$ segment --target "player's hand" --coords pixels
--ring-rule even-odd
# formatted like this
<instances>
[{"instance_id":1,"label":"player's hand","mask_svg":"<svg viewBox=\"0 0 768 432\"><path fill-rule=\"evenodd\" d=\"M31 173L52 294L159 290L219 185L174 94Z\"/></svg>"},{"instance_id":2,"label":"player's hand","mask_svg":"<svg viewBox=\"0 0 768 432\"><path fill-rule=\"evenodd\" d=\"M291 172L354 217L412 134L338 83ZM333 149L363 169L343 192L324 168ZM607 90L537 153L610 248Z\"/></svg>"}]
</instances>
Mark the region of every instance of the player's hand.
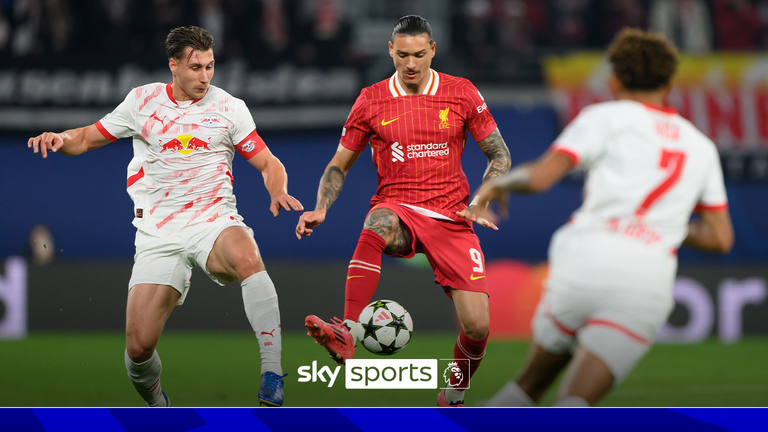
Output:
<instances>
[{"instance_id":1,"label":"player's hand","mask_svg":"<svg viewBox=\"0 0 768 432\"><path fill-rule=\"evenodd\" d=\"M498 230L498 228L492 220L488 219L488 217L482 215L481 208L482 206L473 205L461 211L454 213L459 217L463 218L466 220L477 223L485 227L490 228L494 230Z\"/></svg>"},{"instance_id":2,"label":"player's hand","mask_svg":"<svg viewBox=\"0 0 768 432\"><path fill-rule=\"evenodd\" d=\"M498 223L500 217L492 211L490 205L493 201L497 202L497 208L499 213L502 218L508 218L508 212L507 210L508 204L509 193L503 188L498 187L494 181L484 184L476 193L476 198L480 208L478 215L496 223Z\"/></svg>"},{"instance_id":3,"label":"player's hand","mask_svg":"<svg viewBox=\"0 0 768 432\"><path fill-rule=\"evenodd\" d=\"M271 198L271 202L270 209L274 217L278 217L280 209L284 209L287 211L295 210L293 211L303 211L304 209L301 203L295 198L290 195L286 194L282 194Z\"/></svg>"},{"instance_id":4,"label":"player's hand","mask_svg":"<svg viewBox=\"0 0 768 432\"><path fill-rule=\"evenodd\" d=\"M46 132L28 140L28 148L33 148L33 152L36 153L41 152L43 158L47 158L48 151L57 152L64 144L63 138L58 134L50 132Z\"/></svg>"},{"instance_id":5,"label":"player's hand","mask_svg":"<svg viewBox=\"0 0 768 432\"><path fill-rule=\"evenodd\" d=\"M300 217L296 230L296 237L300 240L302 236L310 236L314 228L324 222L326 213L325 210L317 210L313 211L304 212Z\"/></svg>"}]
</instances>

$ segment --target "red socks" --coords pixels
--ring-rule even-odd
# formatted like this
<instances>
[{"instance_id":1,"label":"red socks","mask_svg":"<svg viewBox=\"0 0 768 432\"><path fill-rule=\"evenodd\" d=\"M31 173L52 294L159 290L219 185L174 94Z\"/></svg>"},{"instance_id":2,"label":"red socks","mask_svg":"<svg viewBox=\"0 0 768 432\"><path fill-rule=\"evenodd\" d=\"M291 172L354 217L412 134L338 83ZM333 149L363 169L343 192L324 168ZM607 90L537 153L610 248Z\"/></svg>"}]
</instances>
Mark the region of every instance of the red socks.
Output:
<instances>
[{"instance_id":1,"label":"red socks","mask_svg":"<svg viewBox=\"0 0 768 432\"><path fill-rule=\"evenodd\" d=\"M370 301L376 289L380 277L382 254L386 246L385 239L369 229L363 229L348 269L345 291L345 304L344 319L357 321L361 312Z\"/></svg>"},{"instance_id":2,"label":"red socks","mask_svg":"<svg viewBox=\"0 0 768 432\"><path fill-rule=\"evenodd\" d=\"M463 378L460 384L457 381L455 374L451 377L451 385L456 384L456 389L465 389L468 383L470 378L478 368L485 354L485 348L487 343L488 335L482 340L477 340L471 339L462 331L457 340L454 349L454 357L462 373ZM469 359L469 365L468 363L466 359Z\"/></svg>"}]
</instances>

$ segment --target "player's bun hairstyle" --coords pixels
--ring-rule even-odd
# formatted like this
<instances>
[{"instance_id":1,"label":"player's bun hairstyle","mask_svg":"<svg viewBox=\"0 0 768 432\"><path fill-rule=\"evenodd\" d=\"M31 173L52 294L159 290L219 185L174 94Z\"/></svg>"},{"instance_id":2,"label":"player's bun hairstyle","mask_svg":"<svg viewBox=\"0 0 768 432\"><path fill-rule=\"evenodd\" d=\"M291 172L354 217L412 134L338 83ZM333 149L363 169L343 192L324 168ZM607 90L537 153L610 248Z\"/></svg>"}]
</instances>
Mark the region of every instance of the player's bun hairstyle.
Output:
<instances>
[{"instance_id":1,"label":"player's bun hairstyle","mask_svg":"<svg viewBox=\"0 0 768 432\"><path fill-rule=\"evenodd\" d=\"M419 36L425 34L429 37L430 45L432 42L432 32L431 27L427 20L417 15L408 15L399 19L395 25L391 36L391 40L394 44L395 37L403 35L412 36Z\"/></svg>"},{"instance_id":2,"label":"player's bun hairstyle","mask_svg":"<svg viewBox=\"0 0 768 432\"><path fill-rule=\"evenodd\" d=\"M609 60L613 67L613 72L624 87L629 90L656 90L668 84L676 69L678 62L677 50L662 34L646 32L632 28L625 28L617 34L608 50Z\"/></svg>"},{"instance_id":3,"label":"player's bun hairstyle","mask_svg":"<svg viewBox=\"0 0 768 432\"><path fill-rule=\"evenodd\" d=\"M195 51L206 51L214 48L214 38L208 31L202 28L194 26L186 26L184 27L177 27L170 31L166 39L165 45L168 58L180 59L184 51L187 47L191 47Z\"/></svg>"}]
</instances>

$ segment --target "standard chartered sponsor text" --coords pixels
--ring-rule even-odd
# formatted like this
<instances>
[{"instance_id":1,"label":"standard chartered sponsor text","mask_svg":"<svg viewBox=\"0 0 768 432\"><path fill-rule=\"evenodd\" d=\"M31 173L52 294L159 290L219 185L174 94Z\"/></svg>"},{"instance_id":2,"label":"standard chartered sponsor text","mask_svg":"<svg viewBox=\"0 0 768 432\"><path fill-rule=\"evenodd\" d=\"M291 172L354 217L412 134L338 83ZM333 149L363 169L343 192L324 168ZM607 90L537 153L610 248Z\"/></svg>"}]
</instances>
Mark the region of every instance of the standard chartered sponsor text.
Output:
<instances>
[{"instance_id":1,"label":"standard chartered sponsor text","mask_svg":"<svg viewBox=\"0 0 768 432\"><path fill-rule=\"evenodd\" d=\"M406 147L407 155L409 159L417 158L445 156L449 155L450 151L447 141L444 143L410 144Z\"/></svg>"}]
</instances>

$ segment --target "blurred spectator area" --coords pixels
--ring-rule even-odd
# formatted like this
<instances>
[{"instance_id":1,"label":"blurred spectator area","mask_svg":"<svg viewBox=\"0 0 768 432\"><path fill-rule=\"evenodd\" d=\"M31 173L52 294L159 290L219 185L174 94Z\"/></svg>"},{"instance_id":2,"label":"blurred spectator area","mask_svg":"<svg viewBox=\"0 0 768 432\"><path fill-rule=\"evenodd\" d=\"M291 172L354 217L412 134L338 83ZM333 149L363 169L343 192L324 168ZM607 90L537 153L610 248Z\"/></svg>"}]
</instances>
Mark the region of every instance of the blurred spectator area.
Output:
<instances>
[{"instance_id":1,"label":"blurred spectator area","mask_svg":"<svg viewBox=\"0 0 768 432\"><path fill-rule=\"evenodd\" d=\"M539 59L542 55L580 49L604 49L617 31L626 25L663 32L685 52L704 53L711 51L756 51L768 47L768 0L303 0L0 0L0 52L15 66L36 66L53 61L73 67L78 64L132 63L151 68L165 61L164 40L171 27L192 24L205 27L215 36L217 60L244 59L251 69L271 69L286 63L301 66L333 67L352 66L367 70L364 81L372 82L391 70L386 45L394 22L401 16L411 13L419 14L430 20L438 47L437 68L481 82L542 83Z\"/></svg>"}]
</instances>

